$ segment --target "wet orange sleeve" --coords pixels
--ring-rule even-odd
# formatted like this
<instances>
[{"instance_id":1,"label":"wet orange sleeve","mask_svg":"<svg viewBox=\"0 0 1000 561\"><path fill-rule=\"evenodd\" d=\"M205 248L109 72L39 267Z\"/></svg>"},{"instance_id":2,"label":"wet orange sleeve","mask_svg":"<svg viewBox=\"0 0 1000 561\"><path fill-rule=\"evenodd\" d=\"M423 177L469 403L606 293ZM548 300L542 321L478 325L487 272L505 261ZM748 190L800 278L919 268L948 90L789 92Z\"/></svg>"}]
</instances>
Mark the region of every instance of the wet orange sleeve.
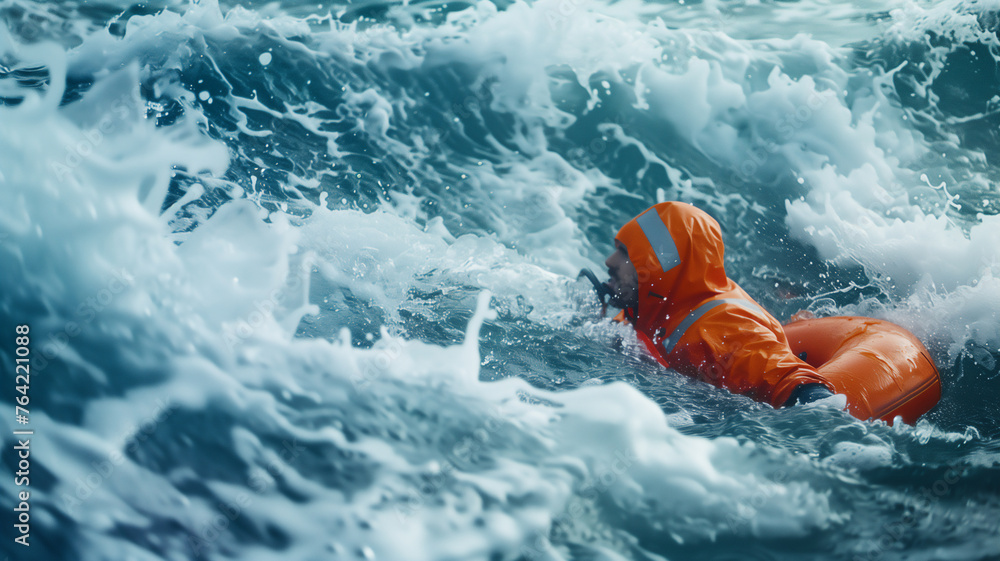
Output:
<instances>
[{"instance_id":1,"label":"wet orange sleeve","mask_svg":"<svg viewBox=\"0 0 1000 561\"><path fill-rule=\"evenodd\" d=\"M679 340L669 362L677 370L733 392L779 407L787 401L795 387L801 384L814 383L830 386L815 369L796 357L789 347L780 325L760 317L740 306L728 305L711 310L691 326Z\"/></svg>"}]
</instances>

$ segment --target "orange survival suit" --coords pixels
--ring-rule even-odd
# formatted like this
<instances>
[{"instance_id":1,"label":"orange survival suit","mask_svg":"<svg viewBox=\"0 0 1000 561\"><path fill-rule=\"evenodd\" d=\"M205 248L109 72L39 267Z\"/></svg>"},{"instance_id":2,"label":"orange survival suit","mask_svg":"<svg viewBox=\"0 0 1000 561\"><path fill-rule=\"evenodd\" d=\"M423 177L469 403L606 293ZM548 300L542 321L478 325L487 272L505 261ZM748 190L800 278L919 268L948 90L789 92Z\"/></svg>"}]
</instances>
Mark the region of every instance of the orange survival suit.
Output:
<instances>
[{"instance_id":1,"label":"orange survival suit","mask_svg":"<svg viewBox=\"0 0 1000 561\"><path fill-rule=\"evenodd\" d=\"M728 390L779 407L787 402L796 388L804 384L820 384L833 391L833 386L813 367L796 357L790 348L781 324L726 275L723 261L724 247L719 224L706 213L687 203L666 202L655 205L623 226L615 238L626 247L639 279L638 307L623 311L648 349L661 364Z\"/></svg>"}]
</instances>

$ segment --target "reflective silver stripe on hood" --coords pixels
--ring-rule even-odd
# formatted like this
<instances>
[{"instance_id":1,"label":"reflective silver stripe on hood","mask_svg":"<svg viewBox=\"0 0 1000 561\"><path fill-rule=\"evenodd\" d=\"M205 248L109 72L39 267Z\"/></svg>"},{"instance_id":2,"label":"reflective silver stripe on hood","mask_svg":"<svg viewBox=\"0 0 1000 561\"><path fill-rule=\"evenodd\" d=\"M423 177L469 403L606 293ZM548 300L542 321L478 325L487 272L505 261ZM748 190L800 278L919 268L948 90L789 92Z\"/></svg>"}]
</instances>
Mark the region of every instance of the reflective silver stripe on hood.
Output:
<instances>
[{"instance_id":1,"label":"reflective silver stripe on hood","mask_svg":"<svg viewBox=\"0 0 1000 561\"><path fill-rule=\"evenodd\" d=\"M668 229L654 207L640 216L636 220L656 255L664 272L669 270L682 263L675 243Z\"/></svg>"},{"instance_id":2,"label":"reflective silver stripe on hood","mask_svg":"<svg viewBox=\"0 0 1000 561\"><path fill-rule=\"evenodd\" d=\"M743 299L718 299L706 302L691 311L688 315L678 326L668 338L663 341L662 345L665 353L664 357L669 356L672 352L677 343L691 326L710 310L718 306L725 304L732 304L739 305L751 310L763 313L760 307L751 301Z\"/></svg>"}]
</instances>

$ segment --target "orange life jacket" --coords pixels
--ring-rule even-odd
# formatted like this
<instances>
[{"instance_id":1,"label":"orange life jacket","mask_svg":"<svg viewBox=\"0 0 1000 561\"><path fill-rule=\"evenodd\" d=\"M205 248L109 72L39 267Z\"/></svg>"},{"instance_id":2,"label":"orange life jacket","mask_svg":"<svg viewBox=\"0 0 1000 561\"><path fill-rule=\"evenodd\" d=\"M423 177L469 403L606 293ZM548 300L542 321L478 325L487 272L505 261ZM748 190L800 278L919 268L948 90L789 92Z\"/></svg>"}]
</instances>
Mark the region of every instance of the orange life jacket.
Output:
<instances>
[{"instance_id":1,"label":"orange life jacket","mask_svg":"<svg viewBox=\"0 0 1000 561\"><path fill-rule=\"evenodd\" d=\"M638 274L639 284L638 307L624 312L651 353L661 364L728 390L779 407L787 401L796 387L802 384L819 383L836 392L835 387L813 367L798 358L790 348L781 324L726 275L723 259L724 247L718 223L704 212L686 203L667 202L657 204L624 225L615 238L625 246Z\"/></svg>"}]
</instances>

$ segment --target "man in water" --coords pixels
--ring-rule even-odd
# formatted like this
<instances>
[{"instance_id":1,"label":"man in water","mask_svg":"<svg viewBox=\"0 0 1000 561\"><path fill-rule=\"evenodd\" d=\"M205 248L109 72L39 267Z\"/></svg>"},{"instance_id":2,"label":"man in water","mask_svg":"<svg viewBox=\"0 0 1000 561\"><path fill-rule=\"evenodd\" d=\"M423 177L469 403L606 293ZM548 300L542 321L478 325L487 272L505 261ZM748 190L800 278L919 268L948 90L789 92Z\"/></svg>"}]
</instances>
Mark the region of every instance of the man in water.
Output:
<instances>
[{"instance_id":1,"label":"man in water","mask_svg":"<svg viewBox=\"0 0 1000 561\"><path fill-rule=\"evenodd\" d=\"M790 348L781 324L726 275L723 262L724 248L719 224L706 213L686 203L666 202L655 205L623 226L615 238L616 250L606 260L610 278L603 288L609 296L609 304L622 310L619 319L631 325L656 359L662 364L685 374L777 407L809 402L830 396L832 387L814 368L798 358Z\"/></svg>"}]
</instances>

